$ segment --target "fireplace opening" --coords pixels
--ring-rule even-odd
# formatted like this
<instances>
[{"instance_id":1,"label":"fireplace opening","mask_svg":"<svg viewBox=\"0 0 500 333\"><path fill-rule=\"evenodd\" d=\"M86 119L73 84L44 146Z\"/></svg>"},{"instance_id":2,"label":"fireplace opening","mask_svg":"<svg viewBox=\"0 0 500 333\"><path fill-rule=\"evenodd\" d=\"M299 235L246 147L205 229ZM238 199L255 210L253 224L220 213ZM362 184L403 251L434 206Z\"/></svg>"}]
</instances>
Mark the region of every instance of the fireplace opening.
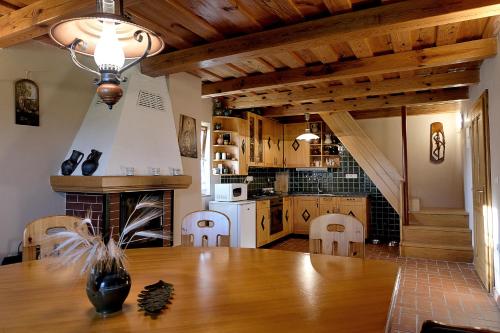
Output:
<instances>
[{"instance_id":1,"label":"fireplace opening","mask_svg":"<svg viewBox=\"0 0 500 333\"><path fill-rule=\"evenodd\" d=\"M137 203L147 195L149 197L153 200L156 200L162 203L164 207L164 191L159 191L155 192L149 191L147 192L124 192L120 194L120 216L119 229L121 234L127 221L134 212ZM133 241L128 246L128 248L163 247L163 239L158 239L139 237L135 237ZM152 220L143 227L135 231L150 230L158 231L163 229L164 216L162 215ZM135 217L141 212L135 212Z\"/></svg>"}]
</instances>

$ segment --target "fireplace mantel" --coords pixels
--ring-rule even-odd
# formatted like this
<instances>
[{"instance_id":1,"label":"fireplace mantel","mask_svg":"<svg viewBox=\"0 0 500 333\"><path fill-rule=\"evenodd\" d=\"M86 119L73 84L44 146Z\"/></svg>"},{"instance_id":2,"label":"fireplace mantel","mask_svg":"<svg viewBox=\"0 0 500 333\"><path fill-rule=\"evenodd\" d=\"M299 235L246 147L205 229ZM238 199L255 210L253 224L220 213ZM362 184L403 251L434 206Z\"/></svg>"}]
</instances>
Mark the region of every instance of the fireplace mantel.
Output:
<instances>
[{"instance_id":1,"label":"fireplace mantel","mask_svg":"<svg viewBox=\"0 0 500 333\"><path fill-rule=\"evenodd\" d=\"M53 190L57 192L78 193L113 193L133 191L160 190L186 189L191 185L192 181L191 176L181 175L183 176L50 176L50 182Z\"/></svg>"}]
</instances>

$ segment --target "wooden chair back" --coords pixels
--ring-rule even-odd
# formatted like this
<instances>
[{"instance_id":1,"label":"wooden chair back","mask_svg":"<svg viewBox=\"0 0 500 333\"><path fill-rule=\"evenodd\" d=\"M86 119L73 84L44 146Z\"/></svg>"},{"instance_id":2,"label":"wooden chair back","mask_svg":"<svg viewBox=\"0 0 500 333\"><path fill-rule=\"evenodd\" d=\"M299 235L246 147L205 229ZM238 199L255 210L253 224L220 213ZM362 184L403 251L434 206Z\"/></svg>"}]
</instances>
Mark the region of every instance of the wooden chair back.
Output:
<instances>
[{"instance_id":1,"label":"wooden chair back","mask_svg":"<svg viewBox=\"0 0 500 333\"><path fill-rule=\"evenodd\" d=\"M183 246L204 247L229 247L230 243L230 219L224 214L219 212L206 210L207 211L198 211L190 213L183 218L181 235L182 235L181 243Z\"/></svg>"},{"instance_id":2,"label":"wooden chair back","mask_svg":"<svg viewBox=\"0 0 500 333\"><path fill-rule=\"evenodd\" d=\"M428 320L423 323L420 333L425 333L493 333L497 332L487 329L467 327L457 326L451 326L440 323L435 321Z\"/></svg>"},{"instance_id":3,"label":"wooden chair back","mask_svg":"<svg viewBox=\"0 0 500 333\"><path fill-rule=\"evenodd\" d=\"M57 232L69 230L75 230L78 228L87 228L81 224L81 218L70 216L50 216L48 217L40 218L30 223L25 227L23 237L23 261L36 260L49 256L57 245L57 240L47 240L46 237Z\"/></svg>"},{"instance_id":4,"label":"wooden chair back","mask_svg":"<svg viewBox=\"0 0 500 333\"><path fill-rule=\"evenodd\" d=\"M353 216L340 214L328 214L317 217L310 223L309 244L311 254L324 254L340 256L356 257L363 258L365 253L364 246L364 231L363 224Z\"/></svg>"}]
</instances>

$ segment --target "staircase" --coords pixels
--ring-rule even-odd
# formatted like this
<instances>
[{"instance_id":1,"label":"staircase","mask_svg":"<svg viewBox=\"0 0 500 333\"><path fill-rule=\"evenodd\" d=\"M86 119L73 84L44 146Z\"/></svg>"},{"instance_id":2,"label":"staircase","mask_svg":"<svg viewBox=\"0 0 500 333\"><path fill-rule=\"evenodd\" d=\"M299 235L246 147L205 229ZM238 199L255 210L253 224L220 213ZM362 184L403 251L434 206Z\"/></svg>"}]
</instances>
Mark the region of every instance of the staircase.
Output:
<instances>
[{"instance_id":1,"label":"staircase","mask_svg":"<svg viewBox=\"0 0 500 333\"><path fill-rule=\"evenodd\" d=\"M472 239L471 231L468 226L468 213L463 210L457 209L435 209L422 210L417 212L410 212L409 225L403 227L402 233L401 252L401 256L462 262L472 262L473 258Z\"/></svg>"}]
</instances>

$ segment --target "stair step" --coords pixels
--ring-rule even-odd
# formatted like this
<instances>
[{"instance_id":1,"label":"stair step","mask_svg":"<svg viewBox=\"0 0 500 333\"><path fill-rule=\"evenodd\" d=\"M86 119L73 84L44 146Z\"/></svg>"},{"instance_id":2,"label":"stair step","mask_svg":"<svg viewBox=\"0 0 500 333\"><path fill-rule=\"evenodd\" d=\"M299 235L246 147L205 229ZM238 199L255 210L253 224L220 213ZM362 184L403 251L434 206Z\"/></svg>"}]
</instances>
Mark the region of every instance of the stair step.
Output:
<instances>
[{"instance_id":1,"label":"stair step","mask_svg":"<svg viewBox=\"0 0 500 333\"><path fill-rule=\"evenodd\" d=\"M411 225L407 226L403 226L403 241L408 242L422 243L425 244L463 246L471 246L472 242L472 236L471 231L467 228L466 228L435 226L428 226Z\"/></svg>"},{"instance_id":2,"label":"stair step","mask_svg":"<svg viewBox=\"0 0 500 333\"><path fill-rule=\"evenodd\" d=\"M473 251L472 246L443 245L405 241L401 243L401 255L407 257L423 258L427 259L442 260L460 262L473 262Z\"/></svg>"},{"instance_id":3,"label":"stair step","mask_svg":"<svg viewBox=\"0 0 500 333\"><path fill-rule=\"evenodd\" d=\"M430 209L425 209L418 211L413 211L409 213L410 225L423 225L434 226L455 227L459 227L468 228L468 214L465 210L461 209L435 208Z\"/></svg>"}]
</instances>

